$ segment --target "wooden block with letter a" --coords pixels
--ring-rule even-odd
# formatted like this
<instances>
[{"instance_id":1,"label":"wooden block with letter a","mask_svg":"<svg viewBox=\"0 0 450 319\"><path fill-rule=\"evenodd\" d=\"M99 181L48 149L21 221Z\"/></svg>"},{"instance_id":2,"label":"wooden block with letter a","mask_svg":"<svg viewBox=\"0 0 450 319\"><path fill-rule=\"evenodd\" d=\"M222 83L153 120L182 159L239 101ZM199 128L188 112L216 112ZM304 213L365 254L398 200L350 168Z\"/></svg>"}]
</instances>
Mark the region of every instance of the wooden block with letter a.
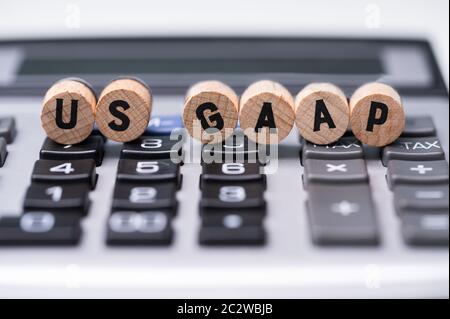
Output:
<instances>
[{"instance_id":1,"label":"wooden block with letter a","mask_svg":"<svg viewBox=\"0 0 450 319\"><path fill-rule=\"evenodd\" d=\"M72 78L66 78L57 82L49 88L44 98L41 111L41 125L49 138L58 143L66 145L75 144L81 142L89 136L93 129L94 123L94 115L97 98L90 85L80 79Z\"/></svg>"},{"instance_id":2,"label":"wooden block with letter a","mask_svg":"<svg viewBox=\"0 0 450 319\"><path fill-rule=\"evenodd\" d=\"M249 86L241 96L239 117L240 125L246 135L252 140L258 143L265 144L273 144L278 143L284 139L290 132L293 126L295 117L294 110L294 101L292 96L287 89L280 84L269 80L263 80L255 83Z\"/></svg>"},{"instance_id":3,"label":"wooden block with letter a","mask_svg":"<svg viewBox=\"0 0 450 319\"><path fill-rule=\"evenodd\" d=\"M336 141L345 134L349 124L349 107L347 99L344 93L336 86L330 83L313 83L308 85L298 93L295 102L295 108L296 118L295 122L300 134L304 139L313 143L321 145L330 144Z\"/></svg>"},{"instance_id":4,"label":"wooden block with letter a","mask_svg":"<svg viewBox=\"0 0 450 319\"><path fill-rule=\"evenodd\" d=\"M107 85L100 95L96 110L96 122L99 129L104 136L112 140L119 142L126 142L134 140L141 136L147 128L150 118L152 107L152 96L149 88L143 82L138 79L130 77L122 77L114 80Z\"/></svg>"},{"instance_id":5,"label":"wooden block with letter a","mask_svg":"<svg viewBox=\"0 0 450 319\"><path fill-rule=\"evenodd\" d=\"M217 143L225 139L232 134L237 124L239 107L238 98L235 92L228 86L223 83L216 81L206 81L197 83L189 89L186 95L183 116L184 125L191 136L203 143Z\"/></svg>"},{"instance_id":6,"label":"wooden block with letter a","mask_svg":"<svg viewBox=\"0 0 450 319\"><path fill-rule=\"evenodd\" d=\"M364 85L356 90L350 100L350 122L353 133L361 142L372 146L381 147L389 144L393 142L400 136L404 129L405 125L405 113L402 104L401 98L397 91L390 86L382 83L373 82Z\"/></svg>"}]
</instances>

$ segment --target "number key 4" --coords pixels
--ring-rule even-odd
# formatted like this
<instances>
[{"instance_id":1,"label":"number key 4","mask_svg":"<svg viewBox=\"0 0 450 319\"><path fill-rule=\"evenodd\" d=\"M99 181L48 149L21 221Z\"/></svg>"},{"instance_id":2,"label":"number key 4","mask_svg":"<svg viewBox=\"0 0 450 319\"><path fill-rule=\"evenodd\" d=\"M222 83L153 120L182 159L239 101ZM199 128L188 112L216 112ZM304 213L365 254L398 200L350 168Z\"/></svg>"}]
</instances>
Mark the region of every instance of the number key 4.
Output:
<instances>
[{"instance_id":1,"label":"number key 4","mask_svg":"<svg viewBox=\"0 0 450 319\"><path fill-rule=\"evenodd\" d=\"M91 159L84 160L65 161L51 160L39 160L35 162L32 174L32 182L55 183L72 183L79 182L88 184L91 189L95 188L97 178L95 162Z\"/></svg>"}]
</instances>

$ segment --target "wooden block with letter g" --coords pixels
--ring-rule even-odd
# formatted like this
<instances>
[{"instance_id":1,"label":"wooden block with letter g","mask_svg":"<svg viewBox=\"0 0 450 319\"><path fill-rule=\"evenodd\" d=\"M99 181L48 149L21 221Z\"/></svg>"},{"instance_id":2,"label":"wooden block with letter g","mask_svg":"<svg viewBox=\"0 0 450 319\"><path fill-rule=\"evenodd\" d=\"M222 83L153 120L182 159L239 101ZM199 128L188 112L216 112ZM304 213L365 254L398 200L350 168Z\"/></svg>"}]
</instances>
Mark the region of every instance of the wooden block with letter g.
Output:
<instances>
[{"instance_id":1,"label":"wooden block with letter g","mask_svg":"<svg viewBox=\"0 0 450 319\"><path fill-rule=\"evenodd\" d=\"M343 136L348 128L350 112L348 102L344 93L335 85L328 83L313 83L308 85L298 93L295 102L295 108L296 118L295 122L300 134L304 139L316 144L322 145L329 144L336 142L339 138Z\"/></svg>"},{"instance_id":2,"label":"wooden block with letter g","mask_svg":"<svg viewBox=\"0 0 450 319\"><path fill-rule=\"evenodd\" d=\"M240 104L240 112L239 117L240 125L249 139L262 144L273 144L281 142L290 132L293 126L295 117L294 110L294 101L292 96L287 89L280 84L269 80L265 80L254 83L247 88L241 97Z\"/></svg>"},{"instance_id":3,"label":"wooden block with letter g","mask_svg":"<svg viewBox=\"0 0 450 319\"><path fill-rule=\"evenodd\" d=\"M389 144L393 142L400 136L404 129L405 125L405 115L400 96L397 91L390 86L382 83L373 82L364 85L356 90L350 100L350 122L353 133L360 141L371 146L381 147Z\"/></svg>"},{"instance_id":4,"label":"wooden block with letter g","mask_svg":"<svg viewBox=\"0 0 450 319\"><path fill-rule=\"evenodd\" d=\"M112 140L119 142L126 142L134 140L141 136L147 128L150 118L152 107L152 96L149 88L143 82L138 79L130 77L118 78L109 83L103 90L98 100L96 111L96 122L99 129L104 136Z\"/></svg>"},{"instance_id":5,"label":"wooden block with letter g","mask_svg":"<svg viewBox=\"0 0 450 319\"><path fill-rule=\"evenodd\" d=\"M204 143L218 143L230 136L237 124L239 108L238 98L235 92L228 86L223 83L216 81L207 81L197 83L189 89L186 95L183 116L184 126L192 137Z\"/></svg>"},{"instance_id":6,"label":"wooden block with letter g","mask_svg":"<svg viewBox=\"0 0 450 319\"><path fill-rule=\"evenodd\" d=\"M93 129L95 117L94 117L96 102L96 96L90 85L80 79L74 78L66 78L57 82L49 88L44 98L41 111L41 125L49 138L58 143L67 145L74 144L81 142L89 136Z\"/></svg>"}]
</instances>

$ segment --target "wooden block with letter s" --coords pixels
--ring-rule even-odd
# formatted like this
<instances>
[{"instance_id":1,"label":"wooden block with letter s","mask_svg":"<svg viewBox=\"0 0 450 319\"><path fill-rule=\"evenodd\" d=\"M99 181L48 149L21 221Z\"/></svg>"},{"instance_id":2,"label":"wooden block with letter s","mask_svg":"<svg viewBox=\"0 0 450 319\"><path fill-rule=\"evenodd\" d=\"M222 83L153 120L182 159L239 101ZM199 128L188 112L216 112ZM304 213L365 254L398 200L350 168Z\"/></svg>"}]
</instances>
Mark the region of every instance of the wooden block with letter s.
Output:
<instances>
[{"instance_id":1,"label":"wooden block with letter s","mask_svg":"<svg viewBox=\"0 0 450 319\"><path fill-rule=\"evenodd\" d=\"M122 77L114 80L107 85L103 90L99 98L96 109L96 122L99 129L104 136L112 140L119 142L126 142L134 140L141 136L147 129L151 114L152 108L152 97L150 89L140 80L132 77Z\"/></svg>"},{"instance_id":2,"label":"wooden block with letter s","mask_svg":"<svg viewBox=\"0 0 450 319\"><path fill-rule=\"evenodd\" d=\"M41 124L48 137L59 144L69 145L81 142L89 136L93 129L95 118L94 116L97 98L90 85L83 80L76 78L66 78L57 82L49 88L45 95L42 106L41 113Z\"/></svg>"}]
</instances>

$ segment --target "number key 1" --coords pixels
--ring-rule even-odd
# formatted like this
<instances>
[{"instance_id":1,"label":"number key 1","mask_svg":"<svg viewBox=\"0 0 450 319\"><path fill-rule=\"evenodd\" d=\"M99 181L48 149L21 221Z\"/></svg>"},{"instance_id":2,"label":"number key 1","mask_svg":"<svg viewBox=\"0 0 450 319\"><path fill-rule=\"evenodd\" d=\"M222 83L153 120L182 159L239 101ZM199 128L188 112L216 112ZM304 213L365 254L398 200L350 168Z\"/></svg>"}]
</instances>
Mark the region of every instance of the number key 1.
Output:
<instances>
[{"instance_id":1,"label":"number key 1","mask_svg":"<svg viewBox=\"0 0 450 319\"><path fill-rule=\"evenodd\" d=\"M79 184L64 185L50 184L32 184L28 189L25 197L24 206L25 209L34 209L43 210L50 209L52 210L77 213L83 216L87 214L89 203L89 197L88 199L89 189L88 185L83 183Z\"/></svg>"}]
</instances>

